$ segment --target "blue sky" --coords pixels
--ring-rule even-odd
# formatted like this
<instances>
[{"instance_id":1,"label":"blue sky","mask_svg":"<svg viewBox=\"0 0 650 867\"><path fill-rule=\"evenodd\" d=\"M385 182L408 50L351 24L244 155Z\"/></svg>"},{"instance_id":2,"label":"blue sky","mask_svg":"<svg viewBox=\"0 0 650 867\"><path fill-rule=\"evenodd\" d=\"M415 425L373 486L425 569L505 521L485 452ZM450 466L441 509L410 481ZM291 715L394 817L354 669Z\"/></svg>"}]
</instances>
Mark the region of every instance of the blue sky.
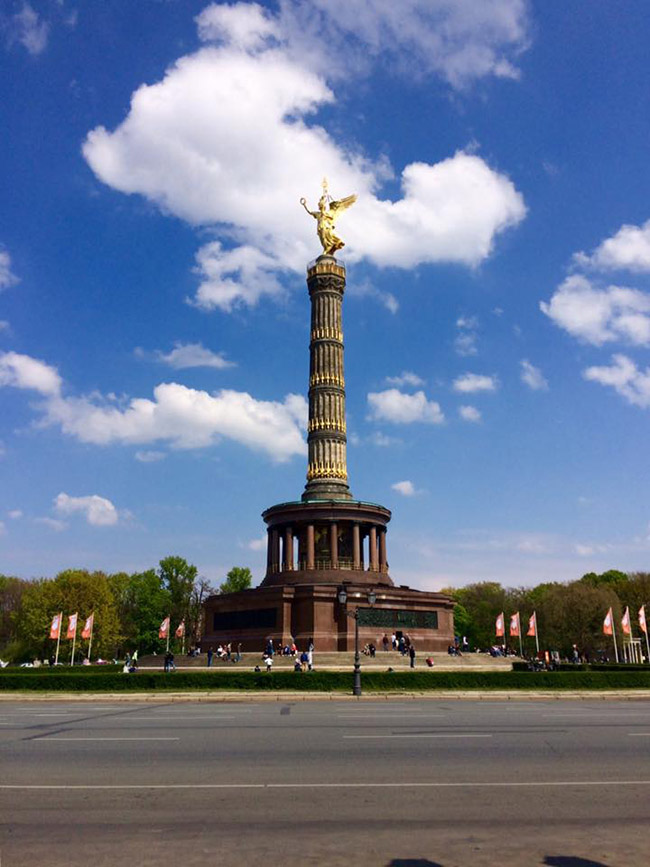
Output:
<instances>
[{"instance_id":1,"label":"blue sky","mask_svg":"<svg viewBox=\"0 0 650 867\"><path fill-rule=\"evenodd\" d=\"M304 195L313 208L326 174L334 197L358 193L358 203L339 220L349 281L344 306L350 483L354 495L392 508L388 553L394 581L427 590L484 579L515 585L576 578L591 569L648 570L650 535L648 448L650 314L649 11L646 2L528 3L518 0L378 0L374 3L322 0L229 4L149 0L3 2L0 19L0 571L32 577L74 566L110 570L147 568L170 553L183 555L216 583L232 565L249 565L260 581L265 560L262 509L300 496L304 486L309 306L304 280L305 265L320 252L314 225L297 202Z\"/></svg>"}]
</instances>

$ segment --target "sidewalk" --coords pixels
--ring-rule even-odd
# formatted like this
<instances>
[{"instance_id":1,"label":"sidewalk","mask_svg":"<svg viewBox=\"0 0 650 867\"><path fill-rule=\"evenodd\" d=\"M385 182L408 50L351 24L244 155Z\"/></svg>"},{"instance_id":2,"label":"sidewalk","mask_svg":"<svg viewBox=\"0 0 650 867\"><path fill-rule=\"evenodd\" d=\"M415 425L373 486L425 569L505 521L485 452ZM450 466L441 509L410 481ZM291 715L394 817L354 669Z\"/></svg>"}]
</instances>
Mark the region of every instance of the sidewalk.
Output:
<instances>
[{"instance_id":1,"label":"sidewalk","mask_svg":"<svg viewBox=\"0 0 650 867\"><path fill-rule=\"evenodd\" d=\"M382 693L367 692L359 698L347 693L325 692L279 692L254 691L230 692L212 691L137 693L124 692L114 693L100 692L96 693L62 692L38 693L33 694L21 692L7 693L0 692L0 702L65 701L91 702L98 701L127 702L184 703L275 702L292 703L308 701L350 701L377 702L403 700L534 701L544 700L571 701L641 700L650 701L650 690L590 690L584 691L534 690L482 690L470 691L428 690L424 692L404 692L394 691Z\"/></svg>"}]
</instances>

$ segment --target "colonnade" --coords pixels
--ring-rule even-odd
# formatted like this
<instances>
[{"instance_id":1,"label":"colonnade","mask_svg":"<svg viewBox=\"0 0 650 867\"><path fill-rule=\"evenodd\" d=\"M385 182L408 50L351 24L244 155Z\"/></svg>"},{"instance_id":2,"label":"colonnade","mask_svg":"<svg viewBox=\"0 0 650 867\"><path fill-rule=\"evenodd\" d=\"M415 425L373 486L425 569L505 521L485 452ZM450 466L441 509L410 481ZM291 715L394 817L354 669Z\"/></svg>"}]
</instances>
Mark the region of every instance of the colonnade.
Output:
<instances>
[{"instance_id":1,"label":"colonnade","mask_svg":"<svg viewBox=\"0 0 650 867\"><path fill-rule=\"evenodd\" d=\"M312 571L320 568L365 570L383 573L388 573L386 537L386 527L358 522L351 522L352 542L352 559L342 560L339 556L339 523L334 521L327 524L318 524L319 530L327 527L329 535L329 561L317 560L316 551L316 524L310 523L297 528L287 525L283 527L272 527L267 530L267 574L283 571L292 571L296 569ZM295 540L299 541L301 555L297 562ZM350 524L346 522L340 526L350 528Z\"/></svg>"}]
</instances>

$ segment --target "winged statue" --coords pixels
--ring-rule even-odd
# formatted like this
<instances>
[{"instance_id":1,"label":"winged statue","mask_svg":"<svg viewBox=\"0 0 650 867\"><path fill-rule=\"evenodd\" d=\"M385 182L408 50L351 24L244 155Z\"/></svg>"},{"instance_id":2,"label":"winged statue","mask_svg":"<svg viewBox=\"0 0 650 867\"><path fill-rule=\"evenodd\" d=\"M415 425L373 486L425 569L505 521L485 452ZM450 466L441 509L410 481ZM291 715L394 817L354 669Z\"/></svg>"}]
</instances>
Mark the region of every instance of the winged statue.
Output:
<instances>
[{"instance_id":1,"label":"winged statue","mask_svg":"<svg viewBox=\"0 0 650 867\"><path fill-rule=\"evenodd\" d=\"M339 200L333 200L328 193L327 179L323 183L323 193L318 202L318 211L311 211L307 206L307 202L304 197L300 199L300 203L310 215L317 220L317 233L325 255L333 255L345 245L341 238L335 232L335 221L339 214L351 206L357 199L356 193Z\"/></svg>"}]
</instances>

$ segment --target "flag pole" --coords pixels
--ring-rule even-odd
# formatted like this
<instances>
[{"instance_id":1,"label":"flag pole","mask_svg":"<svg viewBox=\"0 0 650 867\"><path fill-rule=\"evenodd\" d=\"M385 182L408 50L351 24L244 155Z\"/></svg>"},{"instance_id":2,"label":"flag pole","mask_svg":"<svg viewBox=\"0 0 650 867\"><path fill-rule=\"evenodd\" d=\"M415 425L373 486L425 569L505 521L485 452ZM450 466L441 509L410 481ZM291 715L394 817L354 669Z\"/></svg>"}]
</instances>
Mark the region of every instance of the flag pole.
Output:
<instances>
[{"instance_id":1,"label":"flag pole","mask_svg":"<svg viewBox=\"0 0 650 867\"><path fill-rule=\"evenodd\" d=\"M75 620L75 630L73 638L73 643L72 648L70 665L73 667L74 663L75 648L76 644L76 639L77 623Z\"/></svg>"},{"instance_id":2,"label":"flag pole","mask_svg":"<svg viewBox=\"0 0 650 867\"><path fill-rule=\"evenodd\" d=\"M616 663L619 663L619 659L616 639L615 632L614 618L612 612L612 634L614 646L615 654L615 659Z\"/></svg>"},{"instance_id":3,"label":"flag pole","mask_svg":"<svg viewBox=\"0 0 650 867\"><path fill-rule=\"evenodd\" d=\"M166 652L169 653L170 643L171 621L171 617L170 615L167 631L167 633Z\"/></svg>"},{"instance_id":4,"label":"flag pole","mask_svg":"<svg viewBox=\"0 0 650 867\"><path fill-rule=\"evenodd\" d=\"M523 660L523 658L522 632L521 625L520 613L518 611L517 615L518 625L519 640L520 648L520 656Z\"/></svg>"},{"instance_id":5,"label":"flag pole","mask_svg":"<svg viewBox=\"0 0 650 867\"><path fill-rule=\"evenodd\" d=\"M91 627L89 640L88 655L88 661L91 662L91 652L93 636L94 622L94 611L92 615Z\"/></svg>"},{"instance_id":6,"label":"flag pole","mask_svg":"<svg viewBox=\"0 0 650 867\"><path fill-rule=\"evenodd\" d=\"M538 629L538 625L536 617L536 611L534 612L535 624L535 631L536 653L538 657L539 655L539 648Z\"/></svg>"},{"instance_id":7,"label":"flag pole","mask_svg":"<svg viewBox=\"0 0 650 867\"><path fill-rule=\"evenodd\" d=\"M650 643L648 635L647 626L646 624L646 629L645 634L647 650L647 655L646 659L647 663L650 663Z\"/></svg>"},{"instance_id":8,"label":"flag pole","mask_svg":"<svg viewBox=\"0 0 650 867\"><path fill-rule=\"evenodd\" d=\"M60 641L62 628L62 612L60 612L59 621L59 625L57 641L57 645L55 657L55 665L57 665L58 661L60 645Z\"/></svg>"}]
</instances>

